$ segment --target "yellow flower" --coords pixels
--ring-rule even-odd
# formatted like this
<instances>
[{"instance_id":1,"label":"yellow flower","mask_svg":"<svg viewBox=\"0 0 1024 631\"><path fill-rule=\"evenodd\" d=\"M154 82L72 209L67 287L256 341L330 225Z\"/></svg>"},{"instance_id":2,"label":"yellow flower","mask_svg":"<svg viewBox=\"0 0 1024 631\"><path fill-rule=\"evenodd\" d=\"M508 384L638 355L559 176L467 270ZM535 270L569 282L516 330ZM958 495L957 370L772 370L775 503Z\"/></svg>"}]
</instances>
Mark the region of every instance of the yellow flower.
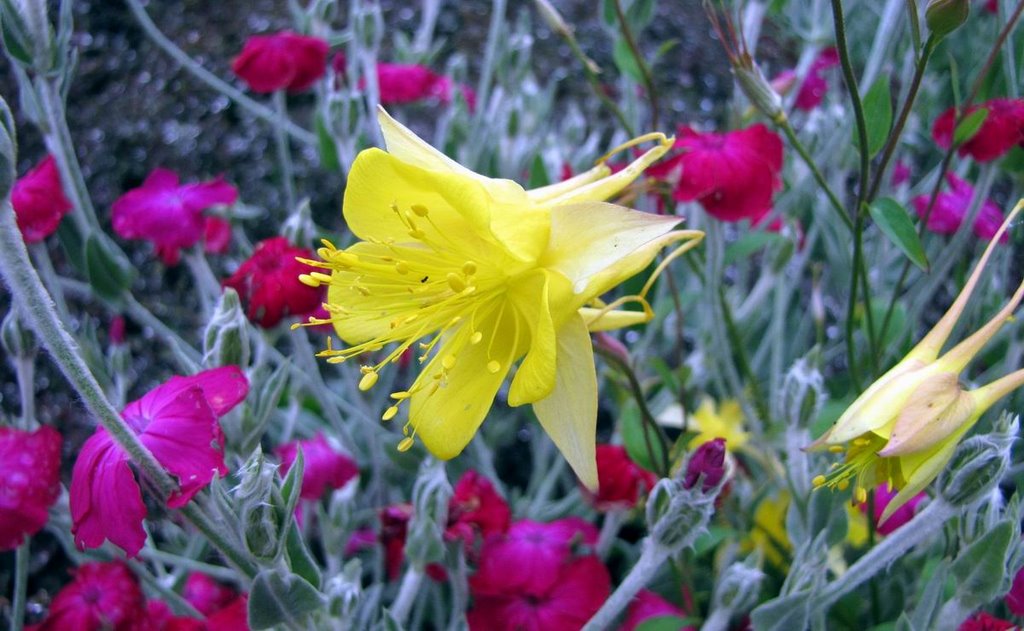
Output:
<instances>
[{"instance_id":1,"label":"yellow flower","mask_svg":"<svg viewBox=\"0 0 1024 631\"><path fill-rule=\"evenodd\" d=\"M312 324L331 322L347 348L322 351L321 355L336 363L390 347L378 363L362 366L361 390L373 388L379 371L419 341L423 369L408 390L392 393L395 404L382 413L384 421L394 418L407 400L409 410L400 449L408 449L417 435L436 457L450 459L462 451L482 423L502 382L520 359L507 396L510 406L532 404L538 419L585 485L596 489L595 436L597 385L590 333L649 321L653 314L645 299L651 280L640 293L605 304L598 297L647 267L664 246L679 244L660 266L699 243L703 232L674 229L680 221L600 202L622 190L671 147L673 141L662 134L650 134L625 144L621 149L652 139L660 143L615 175L603 163L567 181L528 191L510 180L488 178L468 170L426 143L381 110L378 116L388 150L370 149L358 154L348 177L343 212L349 228L361 241L342 251L326 241L315 264L326 270L302 277L308 285L328 284L329 320L311 320ZM644 311L615 310L627 302L639 302Z\"/></svg>"},{"instance_id":2,"label":"yellow flower","mask_svg":"<svg viewBox=\"0 0 1024 631\"><path fill-rule=\"evenodd\" d=\"M881 518L883 522L897 509L920 492L935 478L951 457L959 441L987 409L1004 396L1024 383L1024 370L1017 371L983 387L967 392L959 386L959 376L969 362L1010 318L1024 296L1024 281L1017 289L1007 305L982 327L940 357L941 351L964 309L996 245L1013 219L1024 207L1024 199L1011 212L990 242L957 299L935 326L908 355L863 392L828 431L811 446L845 454L844 463L835 465L828 474L816 476L815 487L827 486L841 491L855 481L855 500L863 502L868 490L886 481L900 493L888 504Z\"/></svg>"},{"instance_id":3,"label":"yellow flower","mask_svg":"<svg viewBox=\"0 0 1024 631\"><path fill-rule=\"evenodd\" d=\"M785 526L787 512L789 507L790 497L786 491L781 491L777 497L764 497L754 511L753 524L747 537L741 544L741 550L748 552L755 549L760 550L765 560L774 566L783 569L788 566L788 561L792 548Z\"/></svg>"},{"instance_id":4,"label":"yellow flower","mask_svg":"<svg viewBox=\"0 0 1024 631\"><path fill-rule=\"evenodd\" d=\"M688 429L698 432L698 435L691 439L689 446L691 450L715 438L725 438L727 449L736 450L743 448L748 442L749 434L743 430L744 417L739 402L733 399L722 401L721 405L717 407L714 400L709 397L705 397L696 411L691 415Z\"/></svg>"}]
</instances>

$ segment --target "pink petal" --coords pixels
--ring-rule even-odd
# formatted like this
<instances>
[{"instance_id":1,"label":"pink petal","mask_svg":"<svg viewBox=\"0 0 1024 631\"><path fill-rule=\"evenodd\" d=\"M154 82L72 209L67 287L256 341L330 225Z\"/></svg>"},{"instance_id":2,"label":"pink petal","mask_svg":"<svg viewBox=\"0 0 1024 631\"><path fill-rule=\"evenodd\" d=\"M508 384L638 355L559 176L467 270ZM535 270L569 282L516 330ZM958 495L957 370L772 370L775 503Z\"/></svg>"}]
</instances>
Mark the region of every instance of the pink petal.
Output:
<instances>
[{"instance_id":1,"label":"pink petal","mask_svg":"<svg viewBox=\"0 0 1024 631\"><path fill-rule=\"evenodd\" d=\"M33 432L28 432L0 426L0 551L12 550L21 544L26 536L37 532L47 523L49 507L56 501L60 491L60 459L62 443L61 435L52 427L44 426Z\"/></svg>"}]
</instances>

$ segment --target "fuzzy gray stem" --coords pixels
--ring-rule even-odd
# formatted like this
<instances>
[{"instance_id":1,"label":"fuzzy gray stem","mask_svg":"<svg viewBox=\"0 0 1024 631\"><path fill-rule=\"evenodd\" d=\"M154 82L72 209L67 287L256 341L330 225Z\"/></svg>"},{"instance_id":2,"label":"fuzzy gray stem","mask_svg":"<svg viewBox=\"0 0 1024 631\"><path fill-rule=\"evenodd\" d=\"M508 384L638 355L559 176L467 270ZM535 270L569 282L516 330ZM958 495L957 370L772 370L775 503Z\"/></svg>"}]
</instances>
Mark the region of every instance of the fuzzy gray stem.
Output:
<instances>
[{"instance_id":1,"label":"fuzzy gray stem","mask_svg":"<svg viewBox=\"0 0 1024 631\"><path fill-rule=\"evenodd\" d=\"M284 123L287 119L287 97L284 90L278 90L273 95L274 108L278 115L275 121L274 128L275 146L278 160L281 170L281 177L285 191L286 209L289 214L296 209L296 194L294 178L294 171L289 141Z\"/></svg>"},{"instance_id":2,"label":"fuzzy gray stem","mask_svg":"<svg viewBox=\"0 0 1024 631\"><path fill-rule=\"evenodd\" d=\"M611 627L614 621L641 589L647 585L668 558L670 552L665 548L655 543L648 537L643 544L643 552L629 573L593 617L583 626L583 631L601 631Z\"/></svg>"},{"instance_id":3,"label":"fuzzy gray stem","mask_svg":"<svg viewBox=\"0 0 1024 631\"><path fill-rule=\"evenodd\" d=\"M399 592L389 611L399 624L404 624L410 612L420 588L424 575L423 571L412 566L410 566L405 573L400 584Z\"/></svg>"},{"instance_id":4,"label":"fuzzy gray stem","mask_svg":"<svg viewBox=\"0 0 1024 631\"><path fill-rule=\"evenodd\" d=\"M27 588L30 548L31 538L29 537L16 549L15 562L14 589L11 613L10 631L22 631L24 623L27 595Z\"/></svg>"}]
</instances>

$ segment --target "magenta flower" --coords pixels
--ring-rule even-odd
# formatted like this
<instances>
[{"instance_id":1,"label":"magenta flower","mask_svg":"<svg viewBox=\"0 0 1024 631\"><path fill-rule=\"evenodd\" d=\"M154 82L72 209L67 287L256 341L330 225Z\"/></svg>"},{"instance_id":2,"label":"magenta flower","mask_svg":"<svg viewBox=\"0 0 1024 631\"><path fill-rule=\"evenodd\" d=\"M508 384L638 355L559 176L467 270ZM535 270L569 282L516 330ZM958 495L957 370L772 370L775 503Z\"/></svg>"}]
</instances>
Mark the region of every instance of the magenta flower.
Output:
<instances>
[{"instance_id":1,"label":"magenta flower","mask_svg":"<svg viewBox=\"0 0 1024 631\"><path fill-rule=\"evenodd\" d=\"M657 476L636 464L629 456L624 446L617 445L597 445L596 452L599 486L596 494L584 493L597 510L602 511L633 508L639 500L640 496L650 491L657 481Z\"/></svg>"},{"instance_id":2,"label":"magenta flower","mask_svg":"<svg viewBox=\"0 0 1024 631\"><path fill-rule=\"evenodd\" d=\"M1005 597L1005 602L1012 614L1019 617L1024 616L1024 567L1016 574L1010 590Z\"/></svg>"},{"instance_id":3,"label":"magenta flower","mask_svg":"<svg viewBox=\"0 0 1024 631\"><path fill-rule=\"evenodd\" d=\"M35 631L104 631L108 630L131 631L146 623L146 607L143 593L134 574L122 563L86 563L75 570L73 580L62 588L52 602L47 616Z\"/></svg>"},{"instance_id":4,"label":"magenta flower","mask_svg":"<svg viewBox=\"0 0 1024 631\"><path fill-rule=\"evenodd\" d=\"M893 167L893 170L891 178L891 183L893 187L897 187L910 180L912 173L910 166L905 162L901 160L897 160Z\"/></svg>"},{"instance_id":5,"label":"magenta flower","mask_svg":"<svg viewBox=\"0 0 1024 631\"><path fill-rule=\"evenodd\" d=\"M883 535L888 535L907 523L914 517L918 505L927 498L927 494L923 492L918 494L900 507L884 522L879 522L887 506L898 494L897 490L890 488L888 484L881 484L875 489L874 512L874 517L877 528L877 532ZM858 507L862 513L867 514L867 503L863 503Z\"/></svg>"},{"instance_id":6,"label":"magenta flower","mask_svg":"<svg viewBox=\"0 0 1024 631\"><path fill-rule=\"evenodd\" d=\"M238 595L235 590L222 584L205 574L198 572L193 572L188 575L181 595L198 611L205 616L209 616L229 605Z\"/></svg>"},{"instance_id":7,"label":"magenta flower","mask_svg":"<svg viewBox=\"0 0 1024 631\"><path fill-rule=\"evenodd\" d=\"M940 234L953 234L959 229L970 207L974 192L974 187L954 174L949 172L945 177L951 190L939 194L927 222L927 227L930 231ZM997 205L986 199L976 217L973 229L976 236L987 241L995 235L1003 221L1003 215ZM923 195L913 198L912 202L919 217L924 218L927 211L929 195ZM1008 236L1004 234L1002 241L1008 241Z\"/></svg>"},{"instance_id":8,"label":"magenta flower","mask_svg":"<svg viewBox=\"0 0 1024 631\"><path fill-rule=\"evenodd\" d=\"M284 237L274 237L259 242L250 257L239 266L236 272L222 282L223 286L233 288L238 294L246 309L246 314L250 321L264 328L271 328L288 316L310 314L322 305L324 290L301 283L298 276L319 270L297 259L310 259L314 255L310 250L294 246Z\"/></svg>"},{"instance_id":9,"label":"magenta flower","mask_svg":"<svg viewBox=\"0 0 1024 631\"><path fill-rule=\"evenodd\" d=\"M958 627L958 631L1008 631L1020 628L1012 622L1000 619L986 612L978 612L966 620Z\"/></svg>"},{"instance_id":10,"label":"magenta flower","mask_svg":"<svg viewBox=\"0 0 1024 631\"><path fill-rule=\"evenodd\" d=\"M783 147L779 136L760 123L747 128L724 133L700 133L688 127L680 127L675 145L678 152L656 168L648 169L651 175L680 173L673 195L677 201L698 201L708 213L722 221L733 222L745 219L758 220L771 209L773 195L781 186L781 174L783 159Z\"/></svg>"},{"instance_id":11,"label":"magenta flower","mask_svg":"<svg viewBox=\"0 0 1024 631\"><path fill-rule=\"evenodd\" d=\"M969 155L979 162L992 161L1002 156L1014 146L1024 140L1024 99L1012 99L998 98L968 108L968 114L982 107L987 109L988 113L981 127L973 137L959 147L958 152L960 156ZM949 108L936 119L933 125L932 134L935 141L940 147L947 149L952 145L956 115L955 108Z\"/></svg>"},{"instance_id":12,"label":"magenta flower","mask_svg":"<svg viewBox=\"0 0 1024 631\"><path fill-rule=\"evenodd\" d=\"M16 216L16 221L26 243L39 242L56 230L63 216L72 209L72 205L65 195L55 160L52 156L48 156L25 175L17 180L11 192L11 203Z\"/></svg>"},{"instance_id":13,"label":"magenta flower","mask_svg":"<svg viewBox=\"0 0 1024 631\"><path fill-rule=\"evenodd\" d=\"M594 615L611 593L611 582L608 570L594 555L571 559L547 569L550 573L542 589L531 591L523 590L521 585L504 581L512 568L491 565L485 570L483 565L474 578L473 587L474 606L466 615L470 631L543 631L580 629ZM495 587L494 591L482 591L478 586L482 583ZM530 560L522 557L521 562Z\"/></svg>"},{"instance_id":14,"label":"magenta flower","mask_svg":"<svg viewBox=\"0 0 1024 631\"><path fill-rule=\"evenodd\" d=\"M474 470L469 470L457 481L448 509L448 524L444 536L449 539L461 539L467 547L472 543L478 534L485 538L489 536L505 533L509 528L511 512L506 501L497 491L489 479Z\"/></svg>"},{"instance_id":15,"label":"magenta flower","mask_svg":"<svg viewBox=\"0 0 1024 631\"><path fill-rule=\"evenodd\" d=\"M839 61L838 50L834 47L830 47L821 51L811 66L794 102L796 108L807 111L817 108L822 102L829 86L825 74L827 70L838 65Z\"/></svg>"},{"instance_id":16,"label":"magenta flower","mask_svg":"<svg viewBox=\"0 0 1024 631\"><path fill-rule=\"evenodd\" d=\"M491 594L500 594L504 591L518 591L535 594L545 593L552 589L554 582L558 580L558 569L571 557L575 545L593 546L597 543L598 530L591 524L578 517L570 517L548 523L542 523L526 520L514 522L506 534L488 538L481 549L478 573L470 580L474 593Z\"/></svg>"},{"instance_id":17,"label":"magenta flower","mask_svg":"<svg viewBox=\"0 0 1024 631\"><path fill-rule=\"evenodd\" d=\"M204 234L203 239L205 252L215 254L224 254L229 248L232 235L232 228L230 222L222 218L211 216L206 216L204 222Z\"/></svg>"},{"instance_id":18,"label":"magenta flower","mask_svg":"<svg viewBox=\"0 0 1024 631\"><path fill-rule=\"evenodd\" d=\"M224 475L228 471L223 459L223 435L217 420L245 398L249 385L245 375L234 365L201 372L191 377L174 377L125 407L121 415L161 465L179 480L180 489L165 500L171 508L181 507L210 482L214 474ZM103 428L99 428L84 444L74 466L70 491L70 501L76 545L81 549L99 547L106 539L122 548L131 557L137 554L146 540L142 524L146 512L138 483L132 473L128 456Z\"/></svg>"},{"instance_id":19,"label":"magenta flower","mask_svg":"<svg viewBox=\"0 0 1024 631\"><path fill-rule=\"evenodd\" d=\"M155 169L146 179L141 186L128 191L115 201L112 207L112 222L114 231L123 238L147 240L153 243L165 264L172 265L179 261L180 249L193 246L202 239L207 228L203 211L215 205L229 205L234 203L238 196L237 189L220 178L206 182L181 185L177 174L167 169Z\"/></svg>"},{"instance_id":20,"label":"magenta flower","mask_svg":"<svg viewBox=\"0 0 1024 631\"><path fill-rule=\"evenodd\" d=\"M28 432L7 427L0 427L0 551L14 550L29 536L39 531L47 522L49 508L56 500L60 492L60 461L62 442L61 435L52 427L44 426L32 432Z\"/></svg>"},{"instance_id":21,"label":"magenta flower","mask_svg":"<svg viewBox=\"0 0 1024 631\"><path fill-rule=\"evenodd\" d=\"M298 446L302 447L304 458L304 469L300 497L307 500L319 500L328 489L332 490L341 488L352 479L358 476L359 470L355 461L347 455L334 449L322 433L318 433L313 439L290 442L277 448L275 451L281 460L282 475L290 469L296 457Z\"/></svg>"},{"instance_id":22,"label":"magenta flower","mask_svg":"<svg viewBox=\"0 0 1024 631\"><path fill-rule=\"evenodd\" d=\"M626 616L620 631L635 631L640 624L651 619L662 617L686 618L688 615L686 611L666 600L654 592L645 589L640 591L629 604ZM681 629L681 631L692 631L694 627L688 626Z\"/></svg>"},{"instance_id":23,"label":"magenta flower","mask_svg":"<svg viewBox=\"0 0 1024 631\"><path fill-rule=\"evenodd\" d=\"M286 30L276 34L251 36L245 43L241 52L232 62L232 69L254 92L267 93L283 90L298 92L308 89L325 74L329 47L324 39L300 35Z\"/></svg>"}]
</instances>

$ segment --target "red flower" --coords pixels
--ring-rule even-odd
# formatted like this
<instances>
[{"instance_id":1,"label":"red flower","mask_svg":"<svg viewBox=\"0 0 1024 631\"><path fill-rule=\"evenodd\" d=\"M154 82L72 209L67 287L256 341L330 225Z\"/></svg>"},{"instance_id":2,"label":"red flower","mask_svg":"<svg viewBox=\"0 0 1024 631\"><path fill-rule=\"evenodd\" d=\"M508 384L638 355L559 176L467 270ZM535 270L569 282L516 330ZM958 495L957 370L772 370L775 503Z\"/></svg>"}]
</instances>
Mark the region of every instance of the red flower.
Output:
<instances>
[{"instance_id":1,"label":"red flower","mask_svg":"<svg viewBox=\"0 0 1024 631\"><path fill-rule=\"evenodd\" d=\"M832 46L821 51L810 67L795 99L794 106L798 109L805 111L810 111L816 108L821 104L828 89L828 84L825 74L827 70L838 65L839 61L837 49ZM795 71L787 69L772 80L772 86L782 94L788 93L796 79Z\"/></svg>"},{"instance_id":2,"label":"red flower","mask_svg":"<svg viewBox=\"0 0 1024 631\"><path fill-rule=\"evenodd\" d=\"M177 616L173 614L170 608L165 602L157 600L147 602L146 612L142 620L133 627L131 631L208 631L204 621L188 616Z\"/></svg>"},{"instance_id":3,"label":"red flower","mask_svg":"<svg viewBox=\"0 0 1024 631\"><path fill-rule=\"evenodd\" d=\"M898 509L884 522L878 523L887 506L898 493L895 489L891 489L887 484L882 484L875 489L874 510L874 517L877 527L877 532L883 535L888 535L907 523L915 516L917 506L928 496L923 492L919 493ZM860 512L867 514L867 502L859 505Z\"/></svg>"},{"instance_id":4,"label":"red flower","mask_svg":"<svg viewBox=\"0 0 1024 631\"><path fill-rule=\"evenodd\" d=\"M249 385L243 373L234 365L201 372L191 377L174 377L125 407L122 416L159 463L180 482L180 490L166 499L171 508L181 507L210 482L215 473L222 475L228 473L223 458L223 436L217 420L245 398ZM70 503L76 544L80 549L99 547L106 539L117 545L131 557L136 555L144 543L146 534L141 524L146 512L139 487L129 466L128 456L103 428L99 428L83 445L73 470L70 491Z\"/></svg>"},{"instance_id":5,"label":"red flower","mask_svg":"<svg viewBox=\"0 0 1024 631\"><path fill-rule=\"evenodd\" d=\"M241 52L232 63L232 69L254 92L269 93L284 89L295 92L306 90L325 74L329 47L327 42L319 38L299 35L288 30L276 34L251 36L245 43Z\"/></svg>"},{"instance_id":6,"label":"red flower","mask_svg":"<svg viewBox=\"0 0 1024 631\"><path fill-rule=\"evenodd\" d=\"M474 606L467 614L470 631L567 631L580 629L594 615L611 593L611 582L607 568L593 555L567 561L550 569L551 573L544 589L536 591L524 591L512 585L490 592L473 591ZM485 577L488 584L501 585L503 569L491 566L498 574ZM484 571L482 567L475 578L479 578Z\"/></svg>"},{"instance_id":7,"label":"red flower","mask_svg":"<svg viewBox=\"0 0 1024 631\"><path fill-rule=\"evenodd\" d=\"M493 536L486 540L481 550L478 573L470 580L474 593L499 595L505 591L516 591L533 594L547 593L558 579L558 569L571 557L574 546L580 543L590 547L596 544L598 533L593 525L577 517L571 517L548 523L523 520L513 523L505 535Z\"/></svg>"},{"instance_id":8,"label":"red flower","mask_svg":"<svg viewBox=\"0 0 1024 631\"><path fill-rule=\"evenodd\" d=\"M38 631L108 631L129 631L135 629L135 625L144 622L146 611L144 597L136 578L123 563L89 563L75 569L73 581L62 588L52 602L48 615L38 628Z\"/></svg>"},{"instance_id":9,"label":"red flower","mask_svg":"<svg viewBox=\"0 0 1024 631\"><path fill-rule=\"evenodd\" d=\"M445 535L449 539L461 539L467 546L472 543L477 533L485 537L492 535L505 533L509 528L511 513L507 503L497 492L490 480L473 470L468 470L459 480L455 486L453 495L449 503L449 518Z\"/></svg>"},{"instance_id":10,"label":"red flower","mask_svg":"<svg viewBox=\"0 0 1024 631\"><path fill-rule=\"evenodd\" d=\"M412 504L399 504L384 508L380 512L381 529L379 536L385 552L385 566L389 580L395 580L399 575L404 557L404 549L408 528L408 524L413 512Z\"/></svg>"},{"instance_id":11,"label":"red flower","mask_svg":"<svg viewBox=\"0 0 1024 631\"><path fill-rule=\"evenodd\" d=\"M310 314L322 303L322 290L304 284L298 280L298 275L318 271L311 266L297 261L295 257L311 258L314 254L306 249L292 246L285 237L275 237L259 242L250 257L222 285L235 289L245 305L248 319L265 328L273 327L287 316Z\"/></svg>"},{"instance_id":12,"label":"red flower","mask_svg":"<svg viewBox=\"0 0 1024 631\"><path fill-rule=\"evenodd\" d=\"M26 536L37 533L48 521L48 509L56 500L60 492L59 476L62 441L61 435L52 427L44 426L32 432L28 432L7 427L0 427L0 551L12 550L21 545Z\"/></svg>"},{"instance_id":13,"label":"red flower","mask_svg":"<svg viewBox=\"0 0 1024 631\"><path fill-rule=\"evenodd\" d=\"M958 152L960 156L969 155L980 162L992 161L1002 156L1014 146L1024 140L1024 99L992 99L980 105L972 106L967 110L968 114L982 107L987 109L988 113L981 127L973 137L959 147ZM936 119L933 125L932 134L935 141L940 147L947 149L952 145L956 113L955 108L949 108Z\"/></svg>"},{"instance_id":14,"label":"red flower","mask_svg":"<svg viewBox=\"0 0 1024 631\"><path fill-rule=\"evenodd\" d=\"M978 612L973 616L964 621L959 627L959 631L1005 631L1017 628L1014 623L997 618L985 612Z\"/></svg>"},{"instance_id":15,"label":"red flower","mask_svg":"<svg viewBox=\"0 0 1024 631\"><path fill-rule=\"evenodd\" d=\"M220 178L206 182L181 185L177 174L167 169L155 169L139 187L130 190L117 199L112 206L112 223L114 231L123 238L148 240L154 244L161 259L170 266L179 260L180 249L193 246L203 238L207 228L203 211L212 206L233 204L238 198L237 189Z\"/></svg>"},{"instance_id":16,"label":"red flower","mask_svg":"<svg viewBox=\"0 0 1024 631\"><path fill-rule=\"evenodd\" d=\"M666 600L654 592L647 590L642 590L633 598L628 607L626 617L620 631L634 631L642 622L655 618L668 616L682 618L687 617L687 612ZM688 626L680 631L693 631L696 627Z\"/></svg>"},{"instance_id":17,"label":"red flower","mask_svg":"<svg viewBox=\"0 0 1024 631\"><path fill-rule=\"evenodd\" d=\"M230 245L232 233L231 223L218 217L206 216L204 224L204 235L203 237L205 253L221 254L225 253Z\"/></svg>"},{"instance_id":18,"label":"red flower","mask_svg":"<svg viewBox=\"0 0 1024 631\"><path fill-rule=\"evenodd\" d=\"M247 606L247 602L248 596L243 594L234 599L230 604L209 616L206 620L206 631L251 631L248 625Z\"/></svg>"},{"instance_id":19,"label":"red flower","mask_svg":"<svg viewBox=\"0 0 1024 631\"><path fill-rule=\"evenodd\" d=\"M641 494L649 492L657 481L657 476L641 468L631 459L623 446L613 445L597 445L596 455L599 483L599 487L596 495L588 494L593 505L599 510L603 511L634 508Z\"/></svg>"},{"instance_id":20,"label":"red flower","mask_svg":"<svg viewBox=\"0 0 1024 631\"><path fill-rule=\"evenodd\" d=\"M59 172L53 156L48 156L16 182L11 192L11 202L16 216L16 220L25 242L30 243L41 241L56 230L63 216L72 209L72 205L65 195L63 190Z\"/></svg>"},{"instance_id":21,"label":"red flower","mask_svg":"<svg viewBox=\"0 0 1024 631\"><path fill-rule=\"evenodd\" d=\"M726 440L722 438L716 438L700 445L694 452L689 459L683 484L685 488L692 488L703 475L702 489L705 493L709 491L720 483L725 474Z\"/></svg>"},{"instance_id":22,"label":"red flower","mask_svg":"<svg viewBox=\"0 0 1024 631\"><path fill-rule=\"evenodd\" d=\"M678 201L698 201L708 213L722 221L732 222L746 219L757 220L771 209L773 193L781 188L781 173L783 158L781 138L761 124L757 124L748 128L724 133L700 133L688 127L679 128L675 148L682 150L666 161L660 169L653 169L652 176L682 169L673 196Z\"/></svg>"},{"instance_id":23,"label":"red flower","mask_svg":"<svg viewBox=\"0 0 1024 631\"><path fill-rule=\"evenodd\" d=\"M187 601L198 611L205 616L209 616L229 605L237 596L235 590L222 584L205 574L198 572L191 572L187 578L182 593L183 598Z\"/></svg>"},{"instance_id":24,"label":"red flower","mask_svg":"<svg viewBox=\"0 0 1024 631\"><path fill-rule=\"evenodd\" d=\"M938 195L926 226L930 231L940 234L953 234L959 229L970 207L974 194L974 187L951 172L945 176L951 190ZM973 229L975 235L984 240L990 240L997 232L1004 218L1002 213L994 203L986 199L976 217ZM922 195L914 198L912 202L919 217L924 218L927 211L929 195ZM1008 241L1008 235L1003 234L1002 242Z\"/></svg>"},{"instance_id":25,"label":"red flower","mask_svg":"<svg viewBox=\"0 0 1024 631\"><path fill-rule=\"evenodd\" d=\"M326 490L342 488L350 480L356 477L359 472L357 464L348 456L335 450L321 432L313 439L291 442L278 447L275 451L281 460L282 475L289 470L296 457L298 446L302 447L304 458L304 469L300 497L309 500L319 500Z\"/></svg>"},{"instance_id":26,"label":"red flower","mask_svg":"<svg viewBox=\"0 0 1024 631\"><path fill-rule=\"evenodd\" d=\"M1011 613L1016 616L1024 616L1024 567L1016 574L1010 590L1005 597L1005 602Z\"/></svg>"}]
</instances>

